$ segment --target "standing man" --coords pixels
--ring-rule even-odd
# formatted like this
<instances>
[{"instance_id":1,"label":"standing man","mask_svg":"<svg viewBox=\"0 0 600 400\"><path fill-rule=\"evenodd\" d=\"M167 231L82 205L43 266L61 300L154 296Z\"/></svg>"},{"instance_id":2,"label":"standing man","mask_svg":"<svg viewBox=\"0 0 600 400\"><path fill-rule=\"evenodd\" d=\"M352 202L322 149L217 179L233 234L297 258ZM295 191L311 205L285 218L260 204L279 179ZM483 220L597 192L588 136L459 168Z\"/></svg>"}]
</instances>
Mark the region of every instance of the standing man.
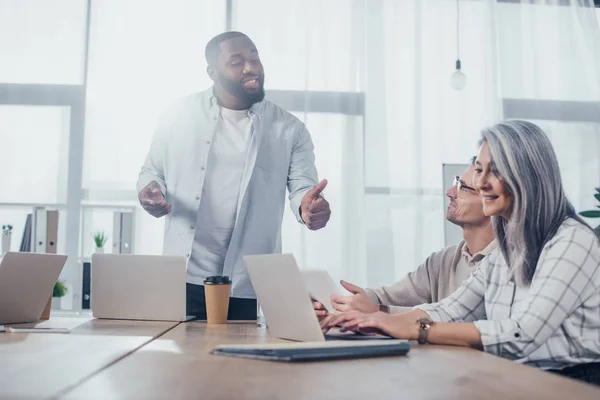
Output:
<instances>
[{"instance_id":1,"label":"standing man","mask_svg":"<svg viewBox=\"0 0 600 400\"><path fill-rule=\"evenodd\" d=\"M400 313L408 311L414 306L426 303L435 303L452 294L477 267L486 256L497 248L490 218L484 214L480 196L472 185L475 157L472 157L470 167L460 176L455 176L453 186L446 191L446 196L450 199L446 215L447 220L461 227L463 232L463 241L456 245L452 245L430 255L417 269L395 284L372 289L368 288L364 289L345 281L340 282L351 295L334 294L331 299L332 305L335 309L342 312L354 310L369 313L380 311L391 313ZM318 318L324 318L328 314L321 303L313 302Z\"/></svg>"},{"instance_id":2,"label":"standing man","mask_svg":"<svg viewBox=\"0 0 600 400\"><path fill-rule=\"evenodd\" d=\"M264 99L264 72L256 46L245 34L238 32L225 32L211 39L206 46L207 73L214 83L213 88L181 98L160 117L150 150L137 182L140 203L147 212L158 218L166 215L164 253L171 255L184 255L188 258L187 275L187 314L206 319L203 281L209 276L222 275L229 276L233 280L228 319L257 319L257 305L254 292L243 261L245 255L281 252L281 227L287 186L292 211L298 220L312 230L323 229L330 217L329 204L321 194L327 184L326 180L318 181L313 145L309 132L301 121L276 105Z\"/></svg>"}]
</instances>

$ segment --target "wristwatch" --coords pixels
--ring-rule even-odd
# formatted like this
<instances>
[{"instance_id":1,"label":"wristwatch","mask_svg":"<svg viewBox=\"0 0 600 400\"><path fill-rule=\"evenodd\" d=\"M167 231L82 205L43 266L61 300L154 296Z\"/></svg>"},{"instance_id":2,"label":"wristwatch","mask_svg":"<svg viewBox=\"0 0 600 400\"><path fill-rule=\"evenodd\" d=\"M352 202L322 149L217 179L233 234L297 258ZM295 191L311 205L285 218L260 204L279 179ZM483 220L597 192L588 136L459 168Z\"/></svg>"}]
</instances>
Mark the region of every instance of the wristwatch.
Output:
<instances>
[{"instance_id":1,"label":"wristwatch","mask_svg":"<svg viewBox=\"0 0 600 400\"><path fill-rule=\"evenodd\" d=\"M390 307L391 306L387 305L380 304L379 307L379 311L381 312L388 313L389 315L390 311Z\"/></svg>"},{"instance_id":2,"label":"wristwatch","mask_svg":"<svg viewBox=\"0 0 600 400\"><path fill-rule=\"evenodd\" d=\"M430 327L432 326L434 322L429 318L421 318L416 321L419 326L418 344L428 344L427 340Z\"/></svg>"}]
</instances>

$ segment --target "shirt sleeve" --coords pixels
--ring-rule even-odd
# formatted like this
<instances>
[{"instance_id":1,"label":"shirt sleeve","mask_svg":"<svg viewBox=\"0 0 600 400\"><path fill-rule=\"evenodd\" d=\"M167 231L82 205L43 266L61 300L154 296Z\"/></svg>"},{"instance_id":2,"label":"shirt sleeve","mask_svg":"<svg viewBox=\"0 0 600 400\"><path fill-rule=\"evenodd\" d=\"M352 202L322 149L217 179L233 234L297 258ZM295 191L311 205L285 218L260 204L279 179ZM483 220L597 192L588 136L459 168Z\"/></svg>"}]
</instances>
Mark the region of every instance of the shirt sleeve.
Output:
<instances>
[{"instance_id":1,"label":"shirt sleeve","mask_svg":"<svg viewBox=\"0 0 600 400\"><path fill-rule=\"evenodd\" d=\"M549 242L542 251L530 286L524 301L525 305L518 307L520 311L503 320L476 321L475 325L479 331L485 351L511 359L520 359L526 357L546 342L554 332L558 330L570 314L586 300L600 289L600 263L598 239L591 232L587 232L582 228L567 229Z\"/></svg>"},{"instance_id":2,"label":"shirt sleeve","mask_svg":"<svg viewBox=\"0 0 600 400\"><path fill-rule=\"evenodd\" d=\"M490 256L486 256L467 280L465 280L457 290L449 296L437 303L431 304L424 304L414 307L428 313L431 319L438 322L470 322L486 318L485 305L485 299L486 277L488 267L490 260Z\"/></svg>"},{"instance_id":3,"label":"shirt sleeve","mask_svg":"<svg viewBox=\"0 0 600 400\"><path fill-rule=\"evenodd\" d=\"M163 114L160 118L154 133L150 148L138 177L138 180L136 185L138 193L152 181L156 181L160 186L162 194L166 197L167 191L164 170L166 147L167 143L165 139L167 137L169 130L169 123Z\"/></svg>"},{"instance_id":4,"label":"shirt sleeve","mask_svg":"<svg viewBox=\"0 0 600 400\"><path fill-rule=\"evenodd\" d=\"M439 275L440 263L443 257L437 257L439 253L435 253L428 257L415 271L411 272L404 278L393 285L374 288L366 288L365 292L369 299L376 304L381 304L393 306L410 307L425 303L432 303L431 277L438 279Z\"/></svg>"},{"instance_id":5,"label":"shirt sleeve","mask_svg":"<svg viewBox=\"0 0 600 400\"><path fill-rule=\"evenodd\" d=\"M409 312L413 310L413 307L394 306L390 306L389 309L389 314L401 314Z\"/></svg>"},{"instance_id":6,"label":"shirt sleeve","mask_svg":"<svg viewBox=\"0 0 600 400\"><path fill-rule=\"evenodd\" d=\"M300 213L300 207L303 196L311 189L318 184L318 176L315 164L314 146L309 132L302 123L302 128L296 139L292 151L287 183L289 194L290 206L299 223L303 223Z\"/></svg>"}]
</instances>

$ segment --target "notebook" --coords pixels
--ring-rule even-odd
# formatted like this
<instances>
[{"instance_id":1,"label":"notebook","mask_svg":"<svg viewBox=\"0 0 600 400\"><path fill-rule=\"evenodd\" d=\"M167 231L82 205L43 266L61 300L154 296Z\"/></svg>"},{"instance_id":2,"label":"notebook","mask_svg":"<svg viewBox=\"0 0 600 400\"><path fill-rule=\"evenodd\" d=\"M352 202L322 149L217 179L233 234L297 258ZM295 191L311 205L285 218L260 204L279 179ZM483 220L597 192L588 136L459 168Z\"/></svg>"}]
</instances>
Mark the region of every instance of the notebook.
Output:
<instances>
[{"instance_id":1,"label":"notebook","mask_svg":"<svg viewBox=\"0 0 600 400\"><path fill-rule=\"evenodd\" d=\"M402 340L385 340L387 341L351 342L344 341L332 342L310 342L288 343L241 345L218 345L211 354L272 361L289 362L301 362L364 358L398 356L406 355L410 349L409 341Z\"/></svg>"}]
</instances>

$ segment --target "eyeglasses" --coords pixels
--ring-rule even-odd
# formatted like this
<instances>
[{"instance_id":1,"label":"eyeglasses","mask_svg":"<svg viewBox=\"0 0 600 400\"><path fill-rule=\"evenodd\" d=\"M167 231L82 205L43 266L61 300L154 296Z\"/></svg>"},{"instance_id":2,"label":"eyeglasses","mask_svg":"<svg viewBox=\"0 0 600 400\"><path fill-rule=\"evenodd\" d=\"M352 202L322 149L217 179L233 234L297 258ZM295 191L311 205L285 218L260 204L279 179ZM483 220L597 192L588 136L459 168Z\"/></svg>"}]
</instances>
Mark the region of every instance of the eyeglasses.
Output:
<instances>
[{"instance_id":1,"label":"eyeglasses","mask_svg":"<svg viewBox=\"0 0 600 400\"><path fill-rule=\"evenodd\" d=\"M457 197L458 197L461 191L467 193L471 194L475 194L476 193L476 189L465 184L462 181L459 176L454 176L453 179L453 184L456 188Z\"/></svg>"}]
</instances>

